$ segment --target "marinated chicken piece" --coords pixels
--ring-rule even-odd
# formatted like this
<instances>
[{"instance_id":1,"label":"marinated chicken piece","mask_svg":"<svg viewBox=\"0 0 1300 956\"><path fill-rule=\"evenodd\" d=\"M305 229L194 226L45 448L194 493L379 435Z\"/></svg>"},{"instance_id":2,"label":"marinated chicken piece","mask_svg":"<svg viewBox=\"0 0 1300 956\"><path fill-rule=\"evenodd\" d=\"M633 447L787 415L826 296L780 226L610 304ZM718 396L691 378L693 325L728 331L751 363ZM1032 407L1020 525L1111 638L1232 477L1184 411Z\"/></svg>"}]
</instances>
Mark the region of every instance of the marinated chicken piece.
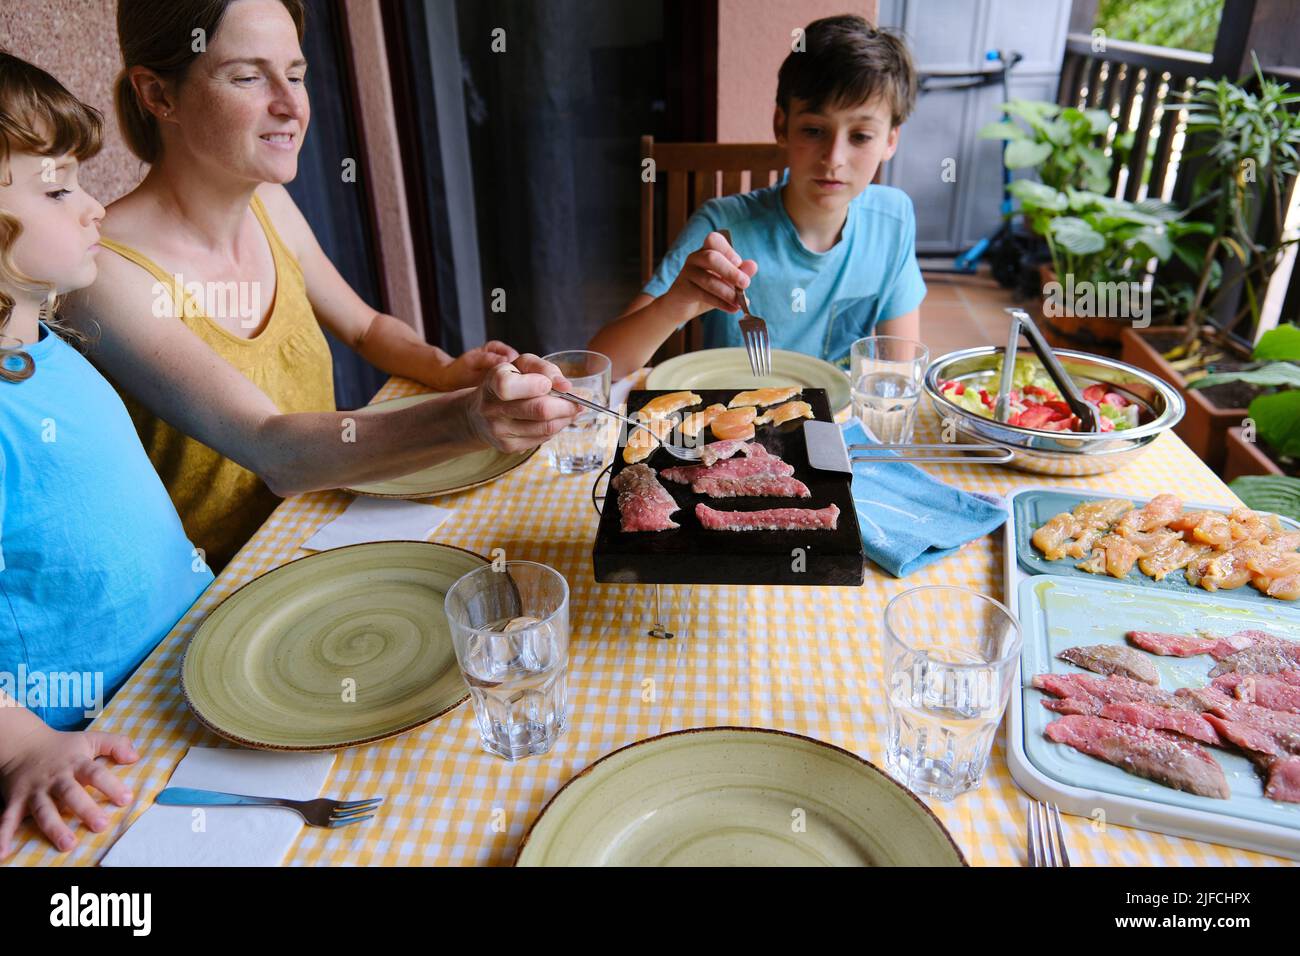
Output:
<instances>
[{"instance_id":1,"label":"marinated chicken piece","mask_svg":"<svg viewBox=\"0 0 1300 956\"><path fill-rule=\"evenodd\" d=\"M668 435L675 425L675 420L668 418L645 419L640 412L631 417L646 424L646 429L629 427L623 453L624 462L632 464L642 461L650 455Z\"/></svg>"},{"instance_id":2,"label":"marinated chicken piece","mask_svg":"<svg viewBox=\"0 0 1300 956\"><path fill-rule=\"evenodd\" d=\"M678 391L658 396L648 402L639 409L637 415L643 419L655 419L664 418L676 411L697 404L702 401L701 396L689 391Z\"/></svg>"},{"instance_id":3,"label":"marinated chicken piece","mask_svg":"<svg viewBox=\"0 0 1300 956\"><path fill-rule=\"evenodd\" d=\"M1259 513L1245 508L1236 508L1229 514L1229 521L1233 542L1238 543L1251 540L1259 541L1283 531L1280 521L1276 515Z\"/></svg>"},{"instance_id":4,"label":"marinated chicken piece","mask_svg":"<svg viewBox=\"0 0 1300 956\"><path fill-rule=\"evenodd\" d=\"M764 407L787 401L802 391L799 387L791 386L789 387L771 387L741 392L735 395L728 403L729 408L738 408L744 406L755 406Z\"/></svg>"},{"instance_id":5,"label":"marinated chicken piece","mask_svg":"<svg viewBox=\"0 0 1300 956\"><path fill-rule=\"evenodd\" d=\"M1220 551L1192 561L1187 566L1185 574L1189 583L1211 591L1236 589L1251 580L1252 574L1247 563L1251 556L1260 552L1262 547L1258 542L1248 541L1225 551Z\"/></svg>"},{"instance_id":6,"label":"marinated chicken piece","mask_svg":"<svg viewBox=\"0 0 1300 956\"><path fill-rule=\"evenodd\" d=\"M1107 528L1123 515L1133 509L1132 503L1124 499L1104 499L1093 501L1086 501L1076 506L1072 513L1079 521L1083 527L1096 528Z\"/></svg>"},{"instance_id":7,"label":"marinated chicken piece","mask_svg":"<svg viewBox=\"0 0 1300 956\"><path fill-rule=\"evenodd\" d=\"M812 419L814 417L810 406L807 402L799 401L792 401L770 408L762 415L753 419L756 425L769 423L775 425L779 425L798 418Z\"/></svg>"},{"instance_id":8,"label":"marinated chicken piece","mask_svg":"<svg viewBox=\"0 0 1300 956\"><path fill-rule=\"evenodd\" d=\"M1195 544L1176 538L1166 546L1151 550L1138 561L1139 570L1157 581L1163 580L1170 572L1186 567L1192 561L1213 552L1212 546L1205 544Z\"/></svg>"},{"instance_id":9,"label":"marinated chicken piece","mask_svg":"<svg viewBox=\"0 0 1300 956\"><path fill-rule=\"evenodd\" d=\"M1232 541L1231 527L1227 516L1219 512L1203 511L1196 511L1183 514L1167 524L1169 528L1180 533L1190 542L1202 543L1217 548L1227 547Z\"/></svg>"},{"instance_id":10,"label":"marinated chicken piece","mask_svg":"<svg viewBox=\"0 0 1300 956\"><path fill-rule=\"evenodd\" d=\"M1098 528L1091 527L1084 529L1077 534L1074 540L1064 547L1065 554L1076 559L1082 559L1089 555L1097 542L1106 533L1106 528L1102 527Z\"/></svg>"},{"instance_id":11,"label":"marinated chicken piece","mask_svg":"<svg viewBox=\"0 0 1300 956\"><path fill-rule=\"evenodd\" d=\"M1090 558L1076 566L1080 569L1096 574L1104 573L1117 578L1124 578L1129 574L1137 560L1142 556L1142 549L1126 538L1116 534L1107 534L1099 540Z\"/></svg>"},{"instance_id":12,"label":"marinated chicken piece","mask_svg":"<svg viewBox=\"0 0 1300 956\"><path fill-rule=\"evenodd\" d=\"M1151 499L1143 508L1130 511L1121 516L1114 526L1115 533L1125 536L1133 532L1150 532L1166 525L1182 513L1182 503L1176 496L1169 494L1160 494Z\"/></svg>"},{"instance_id":13,"label":"marinated chicken piece","mask_svg":"<svg viewBox=\"0 0 1300 956\"><path fill-rule=\"evenodd\" d=\"M1300 552L1278 552L1266 544L1263 550L1248 557L1246 566L1251 573L1251 584L1266 595L1284 600L1300 600Z\"/></svg>"},{"instance_id":14,"label":"marinated chicken piece","mask_svg":"<svg viewBox=\"0 0 1300 956\"><path fill-rule=\"evenodd\" d=\"M1047 560L1053 561L1065 556L1068 543L1080 530L1079 522L1071 513L1064 512L1054 516L1032 534L1031 543L1042 552Z\"/></svg>"}]
</instances>

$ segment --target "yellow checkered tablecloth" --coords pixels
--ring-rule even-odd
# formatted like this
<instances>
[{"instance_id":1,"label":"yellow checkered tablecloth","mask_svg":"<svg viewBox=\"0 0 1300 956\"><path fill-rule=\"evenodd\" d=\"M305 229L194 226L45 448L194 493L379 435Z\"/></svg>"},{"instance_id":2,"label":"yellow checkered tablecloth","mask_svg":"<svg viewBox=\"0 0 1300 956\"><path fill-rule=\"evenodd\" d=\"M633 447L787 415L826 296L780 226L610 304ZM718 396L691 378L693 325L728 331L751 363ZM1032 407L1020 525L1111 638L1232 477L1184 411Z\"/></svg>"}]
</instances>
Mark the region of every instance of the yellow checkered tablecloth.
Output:
<instances>
[{"instance_id":1,"label":"yellow checkered tablecloth","mask_svg":"<svg viewBox=\"0 0 1300 956\"><path fill-rule=\"evenodd\" d=\"M337 831L304 827L286 865L510 864L525 830L549 798L578 771L619 747L663 732L712 725L748 725L780 729L828 741L883 766L886 720L881 618L884 604L901 590L927 583L956 584L1004 599L1002 531L968 544L961 552L899 581L870 566L863 588L667 586L662 597L676 640L656 640L645 635L654 614L652 587L594 583L590 557L597 519L590 500L591 475L558 475L542 453L498 481L437 501L455 513L436 533L436 540L483 553L502 547L510 558L540 561L562 571L571 585L570 725L552 753L511 763L482 751L469 703L397 739L339 752L323 794L351 798L382 795L387 801L373 822ZM305 553L301 543L345 508L351 496L329 491L287 499L110 703L93 727L131 735L143 758L121 773L138 795L102 835L79 830L80 844L66 856L55 852L27 821L13 864L94 864L154 798L190 746L228 746L193 720L181 698L178 673L184 647L200 621L240 585ZM939 478L969 490L1006 494L1029 484L1079 486L1144 497L1170 491L1190 500L1236 504L1234 495L1173 433L1166 433L1136 462L1119 471L1089 478L1053 478L989 466L928 466ZM1010 777L1000 733L983 785L949 803L927 801L974 865L1023 865L1026 798ZM1280 858L1116 826L1097 832L1089 819L1065 817L1067 844L1076 865L1280 865ZM376 400L419 392L413 383L394 379ZM934 434L934 420L923 417L920 432Z\"/></svg>"}]
</instances>

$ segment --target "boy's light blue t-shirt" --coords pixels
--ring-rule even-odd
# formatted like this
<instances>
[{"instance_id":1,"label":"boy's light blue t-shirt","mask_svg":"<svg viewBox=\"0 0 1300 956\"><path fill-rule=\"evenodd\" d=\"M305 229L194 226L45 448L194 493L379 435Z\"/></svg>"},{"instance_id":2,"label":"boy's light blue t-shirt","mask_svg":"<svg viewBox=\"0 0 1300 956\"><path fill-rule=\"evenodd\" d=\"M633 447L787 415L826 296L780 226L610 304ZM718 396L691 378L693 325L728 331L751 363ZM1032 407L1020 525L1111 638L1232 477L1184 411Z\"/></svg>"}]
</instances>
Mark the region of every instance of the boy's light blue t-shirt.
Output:
<instances>
[{"instance_id":1,"label":"boy's light blue t-shirt","mask_svg":"<svg viewBox=\"0 0 1300 956\"><path fill-rule=\"evenodd\" d=\"M197 555L117 393L82 355L43 326L41 340L23 349L36 361L33 377L17 383L0 381L0 688L26 705L56 729L76 729L117 690L214 579Z\"/></svg>"},{"instance_id":2,"label":"boy's light blue t-shirt","mask_svg":"<svg viewBox=\"0 0 1300 956\"><path fill-rule=\"evenodd\" d=\"M782 182L771 187L709 200L692 215L643 291L657 298L668 290L677 277L687 256L699 249L710 231L730 229L733 247L742 258L755 260L760 268L747 291L752 313L766 320L773 348L792 350L819 357L847 369L850 345L857 339L874 333L877 325L916 309L927 293L915 255L915 216L910 198L899 189L872 184L851 201L840 241L825 253L813 253L803 245L781 199ZM731 315L713 309L703 316L705 348L743 346L736 313Z\"/></svg>"}]
</instances>

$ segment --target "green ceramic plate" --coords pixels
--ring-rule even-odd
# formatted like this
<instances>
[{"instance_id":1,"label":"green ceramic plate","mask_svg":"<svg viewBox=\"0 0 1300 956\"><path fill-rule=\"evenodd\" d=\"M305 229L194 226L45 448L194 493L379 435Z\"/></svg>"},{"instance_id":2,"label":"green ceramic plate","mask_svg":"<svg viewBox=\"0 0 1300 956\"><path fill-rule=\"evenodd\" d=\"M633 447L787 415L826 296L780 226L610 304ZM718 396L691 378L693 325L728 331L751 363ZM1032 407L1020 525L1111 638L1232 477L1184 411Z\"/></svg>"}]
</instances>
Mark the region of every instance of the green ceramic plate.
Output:
<instances>
[{"instance_id":1,"label":"green ceramic plate","mask_svg":"<svg viewBox=\"0 0 1300 956\"><path fill-rule=\"evenodd\" d=\"M513 470L526 461L535 453L536 448L525 452L507 453L489 449L463 456L402 477L343 489L354 494L372 497L412 499L432 497L462 491L491 481ZM428 400L432 396L425 394L403 397L367 406L365 410L378 409L389 410L404 407Z\"/></svg>"},{"instance_id":2,"label":"green ceramic plate","mask_svg":"<svg viewBox=\"0 0 1300 956\"><path fill-rule=\"evenodd\" d=\"M252 748L289 750L329 750L357 745L396 735L434 719L469 697L458 667L443 606L446 591L464 574L488 562L479 555L453 547L423 542L375 542L326 551L286 564L248 583L226 599L201 624L188 647L182 665L182 691L198 720L221 736Z\"/></svg>"},{"instance_id":3,"label":"green ceramic plate","mask_svg":"<svg viewBox=\"0 0 1300 956\"><path fill-rule=\"evenodd\" d=\"M686 353L666 361L651 370L644 385L646 389L665 390L720 388L752 389L762 387L790 386L826 388L833 415L838 414L851 404L849 380L845 372L826 361L801 353L772 349L772 374L767 376L753 376L745 348L719 348Z\"/></svg>"},{"instance_id":4,"label":"green ceramic plate","mask_svg":"<svg viewBox=\"0 0 1300 956\"><path fill-rule=\"evenodd\" d=\"M872 865L965 866L965 858L935 815L912 794L868 762L844 750L807 737L756 728L718 727L674 732L635 743L601 759L566 784L544 808L522 843L516 865L747 866Z\"/></svg>"}]
</instances>

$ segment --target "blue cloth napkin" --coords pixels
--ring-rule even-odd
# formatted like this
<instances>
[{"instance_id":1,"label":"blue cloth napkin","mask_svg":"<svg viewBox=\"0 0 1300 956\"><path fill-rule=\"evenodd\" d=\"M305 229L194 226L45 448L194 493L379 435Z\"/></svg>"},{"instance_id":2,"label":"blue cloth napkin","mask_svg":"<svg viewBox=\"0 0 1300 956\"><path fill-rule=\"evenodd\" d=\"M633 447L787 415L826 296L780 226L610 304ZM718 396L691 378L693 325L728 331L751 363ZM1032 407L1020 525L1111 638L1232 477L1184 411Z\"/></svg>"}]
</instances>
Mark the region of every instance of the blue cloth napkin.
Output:
<instances>
[{"instance_id":1,"label":"blue cloth napkin","mask_svg":"<svg viewBox=\"0 0 1300 956\"><path fill-rule=\"evenodd\" d=\"M866 556L899 579L956 551L965 544L1002 526L1009 516L1002 499L968 493L944 484L914 465L906 463L853 463L852 490ZM845 444L875 443L856 418L841 426Z\"/></svg>"}]
</instances>

